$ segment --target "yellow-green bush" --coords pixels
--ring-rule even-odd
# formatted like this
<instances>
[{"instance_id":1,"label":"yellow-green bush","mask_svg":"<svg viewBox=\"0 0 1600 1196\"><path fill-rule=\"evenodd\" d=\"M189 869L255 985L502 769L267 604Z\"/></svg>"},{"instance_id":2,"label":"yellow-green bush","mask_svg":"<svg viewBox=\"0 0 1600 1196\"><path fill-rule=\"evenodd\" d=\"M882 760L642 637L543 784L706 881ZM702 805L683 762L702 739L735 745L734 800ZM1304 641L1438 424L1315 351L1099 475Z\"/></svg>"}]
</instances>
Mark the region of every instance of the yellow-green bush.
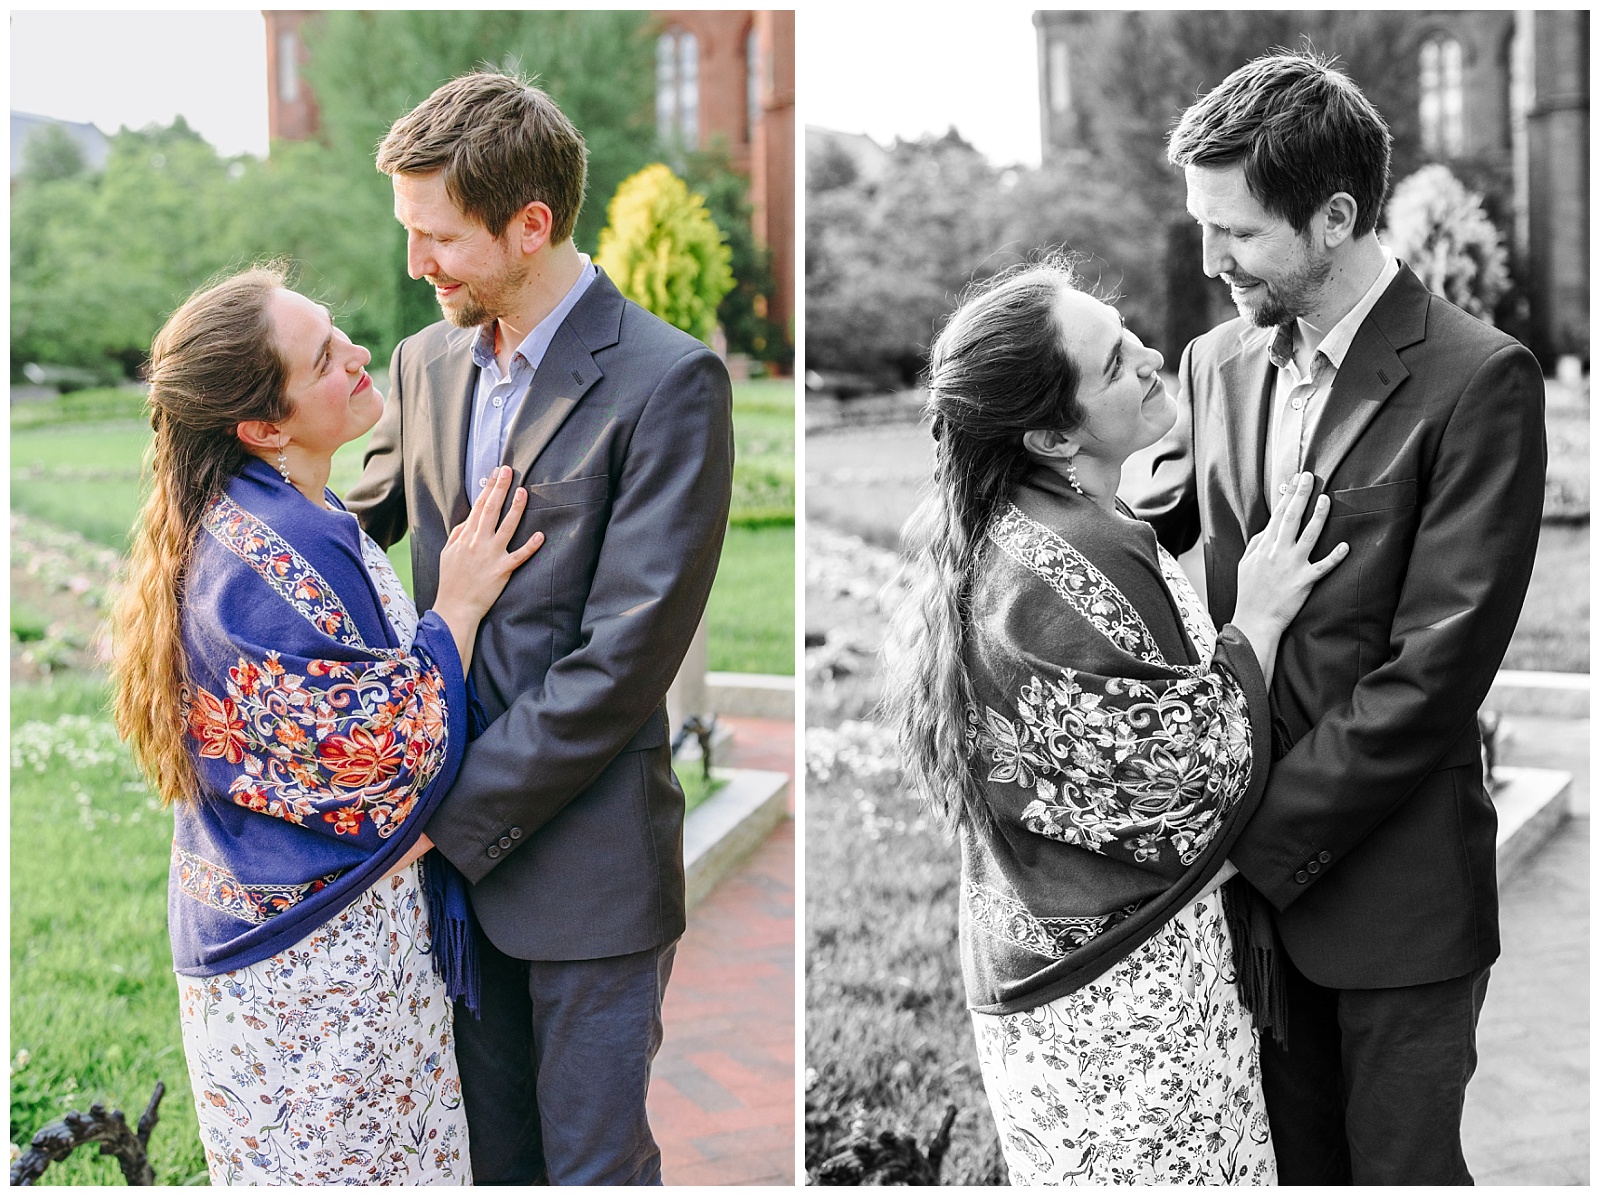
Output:
<instances>
[{"instance_id":1,"label":"yellow-green bush","mask_svg":"<svg viewBox=\"0 0 1600 1196\"><path fill-rule=\"evenodd\" d=\"M608 207L608 226L601 232L595 260L625 295L667 322L708 343L715 327L717 306L734 285L730 251L703 202L666 166L657 162L623 181Z\"/></svg>"}]
</instances>

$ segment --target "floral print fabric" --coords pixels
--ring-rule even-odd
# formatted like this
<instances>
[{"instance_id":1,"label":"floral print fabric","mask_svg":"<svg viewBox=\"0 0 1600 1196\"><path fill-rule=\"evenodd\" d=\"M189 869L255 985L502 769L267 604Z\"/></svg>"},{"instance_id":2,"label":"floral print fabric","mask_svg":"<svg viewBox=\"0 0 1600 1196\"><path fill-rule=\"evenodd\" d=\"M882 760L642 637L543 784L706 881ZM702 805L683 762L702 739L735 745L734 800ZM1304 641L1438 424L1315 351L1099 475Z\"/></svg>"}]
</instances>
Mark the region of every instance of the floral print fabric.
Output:
<instances>
[{"instance_id":1,"label":"floral print fabric","mask_svg":"<svg viewBox=\"0 0 1600 1196\"><path fill-rule=\"evenodd\" d=\"M451 1003L431 961L431 935L416 862L368 889L356 902L286 951L249 967L210 977L177 976L184 1044L211 1181L216 1185L466 1184L471 1182L466 1121L455 1054Z\"/></svg>"},{"instance_id":2,"label":"floral print fabric","mask_svg":"<svg viewBox=\"0 0 1600 1196\"><path fill-rule=\"evenodd\" d=\"M212 1184L471 1184L467 1128L454 1047L452 1004L431 961L431 932L417 863L368 888L359 899L292 947L257 964L213 977L177 976L185 1048ZM195 878L183 891L234 907L245 901L262 921L299 899L301 886L246 887L195 857L182 872ZM411 649L419 615L380 547L362 533L363 558L403 650Z\"/></svg>"},{"instance_id":3,"label":"floral print fabric","mask_svg":"<svg viewBox=\"0 0 1600 1196\"><path fill-rule=\"evenodd\" d=\"M1276 1171L1261 1088L1257 1034L1237 995L1230 935L1218 892L1192 902L1142 946L1099 979L1033 1010L1003 1015L972 1013L984 1083L1013 1185L1105 1184L1262 1185L1276 1183Z\"/></svg>"}]
</instances>

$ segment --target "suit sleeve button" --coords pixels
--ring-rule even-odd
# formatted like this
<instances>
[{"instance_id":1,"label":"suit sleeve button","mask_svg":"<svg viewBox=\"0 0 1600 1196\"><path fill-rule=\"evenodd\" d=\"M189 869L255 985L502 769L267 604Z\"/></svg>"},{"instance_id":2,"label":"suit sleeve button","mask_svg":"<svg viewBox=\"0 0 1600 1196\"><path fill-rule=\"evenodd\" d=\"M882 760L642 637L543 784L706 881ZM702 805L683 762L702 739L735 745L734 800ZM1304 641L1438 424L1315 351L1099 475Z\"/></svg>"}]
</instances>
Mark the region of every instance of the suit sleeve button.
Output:
<instances>
[{"instance_id":1,"label":"suit sleeve button","mask_svg":"<svg viewBox=\"0 0 1600 1196\"><path fill-rule=\"evenodd\" d=\"M1309 874L1304 870L1296 871L1294 878L1297 883L1304 884L1308 882L1309 878Z\"/></svg>"},{"instance_id":2,"label":"suit sleeve button","mask_svg":"<svg viewBox=\"0 0 1600 1196\"><path fill-rule=\"evenodd\" d=\"M1320 873L1321 865L1316 859L1309 861L1306 867L1306 871L1312 874Z\"/></svg>"},{"instance_id":3,"label":"suit sleeve button","mask_svg":"<svg viewBox=\"0 0 1600 1196\"><path fill-rule=\"evenodd\" d=\"M506 850L510 848L512 844L512 840L508 836L503 836L498 840L498 845L501 850Z\"/></svg>"},{"instance_id":4,"label":"suit sleeve button","mask_svg":"<svg viewBox=\"0 0 1600 1196\"><path fill-rule=\"evenodd\" d=\"M517 826L512 826L508 832L509 836L512 840L518 840L521 838L523 833L521 828Z\"/></svg>"},{"instance_id":5,"label":"suit sleeve button","mask_svg":"<svg viewBox=\"0 0 1600 1196\"><path fill-rule=\"evenodd\" d=\"M1331 853L1324 851L1319 854L1318 858L1321 863L1326 864L1331 862Z\"/></svg>"},{"instance_id":6,"label":"suit sleeve button","mask_svg":"<svg viewBox=\"0 0 1600 1196\"><path fill-rule=\"evenodd\" d=\"M490 859L498 859L502 851L498 846L492 845L487 848L487 854Z\"/></svg>"}]
</instances>

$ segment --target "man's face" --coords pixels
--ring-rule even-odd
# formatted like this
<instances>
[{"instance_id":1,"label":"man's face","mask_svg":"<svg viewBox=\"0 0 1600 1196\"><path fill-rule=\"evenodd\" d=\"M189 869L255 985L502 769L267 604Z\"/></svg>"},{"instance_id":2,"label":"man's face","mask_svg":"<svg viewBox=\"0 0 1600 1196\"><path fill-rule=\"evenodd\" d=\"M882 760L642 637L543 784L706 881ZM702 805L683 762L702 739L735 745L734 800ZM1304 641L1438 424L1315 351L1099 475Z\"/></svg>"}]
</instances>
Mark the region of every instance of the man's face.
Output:
<instances>
[{"instance_id":1,"label":"man's face","mask_svg":"<svg viewBox=\"0 0 1600 1196\"><path fill-rule=\"evenodd\" d=\"M407 231L408 274L432 283L444 317L459 327L476 327L509 314L531 267L507 241L493 235L476 220L462 212L447 193L441 173L425 175L395 174L392 178L395 217Z\"/></svg>"},{"instance_id":2,"label":"man's face","mask_svg":"<svg viewBox=\"0 0 1600 1196\"><path fill-rule=\"evenodd\" d=\"M1185 167L1188 212L1202 225L1204 271L1208 277L1222 277L1230 286L1231 296L1241 315L1261 327L1274 327L1314 310L1333 267L1329 256L1316 245L1316 235L1324 215L1314 215L1305 235L1296 232L1286 219L1270 214L1249 191L1242 164L1222 168L1193 166Z\"/></svg>"}]
</instances>

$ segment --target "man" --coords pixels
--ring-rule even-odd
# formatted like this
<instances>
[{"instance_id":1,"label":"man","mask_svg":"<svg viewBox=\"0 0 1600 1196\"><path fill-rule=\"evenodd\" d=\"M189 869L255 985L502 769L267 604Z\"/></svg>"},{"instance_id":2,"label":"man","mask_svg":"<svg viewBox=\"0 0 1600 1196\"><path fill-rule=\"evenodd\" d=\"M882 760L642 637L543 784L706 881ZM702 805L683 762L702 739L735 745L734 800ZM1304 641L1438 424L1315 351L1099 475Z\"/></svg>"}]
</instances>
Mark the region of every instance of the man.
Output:
<instances>
[{"instance_id":1,"label":"man","mask_svg":"<svg viewBox=\"0 0 1600 1196\"><path fill-rule=\"evenodd\" d=\"M416 601L425 610L435 597L439 552L497 466L509 466L530 497L513 545L539 530L547 537L537 557L516 573L482 625L470 674L489 726L467 749L459 780L427 828L434 845L470 880L480 935L481 1022L458 1006L457 1039L476 1183L660 1184L660 1161L644 1111L650 1065L661 1040L660 1004L686 914L682 857L683 800L671 770L664 698L701 619L719 559L731 497L731 387L725 368L707 347L629 302L571 241L585 186L584 139L545 92L502 75L478 72L447 83L388 131L376 163L392 179L396 217L408 233L408 273L432 284L445 319L400 342L392 359L389 395L349 505L381 545L411 533Z\"/></svg>"},{"instance_id":2,"label":"man","mask_svg":"<svg viewBox=\"0 0 1600 1196\"><path fill-rule=\"evenodd\" d=\"M1510 338L1429 293L1373 233L1387 184L1390 138L1382 118L1349 79L1313 56L1281 54L1249 62L1187 111L1170 138L1169 159L1185 171L1189 211L1202 226L1205 274L1227 281L1241 317L1195 340L1180 362L1180 422L1159 449L1149 490L1135 504L1174 552L1204 537L1208 604L1218 626L1233 614L1239 557L1297 471L1311 471L1332 506L1316 555L1348 542L1350 556L1319 585L1282 640L1272 691L1275 765L1258 811L1229 858L1272 908L1288 1005L1286 1046L1262 1037L1263 1082L1282 1183L1470 1183L1458 1133L1465 1087L1475 1065L1474 1031L1498 943L1494 809L1483 788L1475 717L1512 635L1535 559L1545 458L1541 374L1532 355Z\"/></svg>"}]
</instances>

